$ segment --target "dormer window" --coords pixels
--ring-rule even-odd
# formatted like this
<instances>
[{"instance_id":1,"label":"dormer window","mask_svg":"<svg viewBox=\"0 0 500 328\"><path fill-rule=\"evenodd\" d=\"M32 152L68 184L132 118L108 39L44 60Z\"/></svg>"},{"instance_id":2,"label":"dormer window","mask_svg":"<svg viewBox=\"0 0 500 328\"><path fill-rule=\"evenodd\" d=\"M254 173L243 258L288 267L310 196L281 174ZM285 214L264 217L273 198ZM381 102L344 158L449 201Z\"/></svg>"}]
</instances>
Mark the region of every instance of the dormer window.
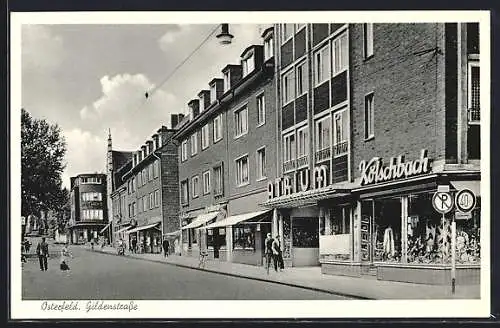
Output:
<instances>
[{"instance_id":1,"label":"dormer window","mask_svg":"<svg viewBox=\"0 0 500 328\"><path fill-rule=\"evenodd\" d=\"M224 73L224 93L228 91L230 88L230 72L229 70Z\"/></svg>"},{"instance_id":2,"label":"dormer window","mask_svg":"<svg viewBox=\"0 0 500 328\"><path fill-rule=\"evenodd\" d=\"M243 77L244 77L253 71L255 67L254 62L254 55L253 51L251 52L249 52L242 60L243 73Z\"/></svg>"},{"instance_id":3,"label":"dormer window","mask_svg":"<svg viewBox=\"0 0 500 328\"><path fill-rule=\"evenodd\" d=\"M273 39L272 35L265 39L264 42L264 60L267 61L268 59L273 57Z\"/></svg>"},{"instance_id":4,"label":"dormer window","mask_svg":"<svg viewBox=\"0 0 500 328\"><path fill-rule=\"evenodd\" d=\"M215 83L210 86L210 102L213 103L217 100L216 90L216 86Z\"/></svg>"},{"instance_id":5,"label":"dormer window","mask_svg":"<svg viewBox=\"0 0 500 328\"><path fill-rule=\"evenodd\" d=\"M204 107L205 104L204 103L204 98L205 97L201 96L199 98L199 109L200 113L204 111L205 107L204 109L205 105Z\"/></svg>"}]
</instances>

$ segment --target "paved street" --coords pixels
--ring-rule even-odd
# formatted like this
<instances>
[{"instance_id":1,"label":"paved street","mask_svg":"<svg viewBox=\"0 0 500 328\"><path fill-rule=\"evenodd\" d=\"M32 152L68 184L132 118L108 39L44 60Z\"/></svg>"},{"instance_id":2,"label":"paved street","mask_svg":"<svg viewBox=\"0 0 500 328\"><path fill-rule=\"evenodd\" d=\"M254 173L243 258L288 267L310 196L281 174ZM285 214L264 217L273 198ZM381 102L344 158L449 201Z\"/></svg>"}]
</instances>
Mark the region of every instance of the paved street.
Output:
<instances>
[{"instance_id":1,"label":"paved street","mask_svg":"<svg viewBox=\"0 0 500 328\"><path fill-rule=\"evenodd\" d=\"M346 299L336 295L269 283L234 277L158 263L88 251L74 245L71 250L75 258L70 261L71 273L59 271L59 259L55 257L49 258L49 269L45 272L40 271L37 259L31 258L23 267L23 300L47 299L61 300L66 299L88 299L183 300L204 300L208 299L229 300L307 300Z\"/></svg>"}]
</instances>

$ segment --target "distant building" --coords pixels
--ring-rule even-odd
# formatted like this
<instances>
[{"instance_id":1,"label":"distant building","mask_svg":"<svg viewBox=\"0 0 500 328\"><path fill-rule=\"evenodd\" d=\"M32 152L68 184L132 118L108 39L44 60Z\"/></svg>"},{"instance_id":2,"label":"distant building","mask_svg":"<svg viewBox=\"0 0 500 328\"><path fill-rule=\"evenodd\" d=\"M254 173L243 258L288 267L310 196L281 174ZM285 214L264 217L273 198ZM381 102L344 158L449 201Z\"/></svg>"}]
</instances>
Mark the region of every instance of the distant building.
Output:
<instances>
[{"instance_id":1,"label":"distant building","mask_svg":"<svg viewBox=\"0 0 500 328\"><path fill-rule=\"evenodd\" d=\"M119 152L112 149L111 136L108 141L108 179L113 184L108 194L111 204L113 240L116 241L122 239L126 242L127 246L131 246L134 239L137 243L137 252L156 253L161 252L162 238L171 238L173 242L180 234L178 216L179 204L178 197L178 184L177 147L173 142L172 135L177 131L163 126L135 152ZM176 125L183 118L183 114L173 114L171 118L171 125Z\"/></svg>"},{"instance_id":2,"label":"distant building","mask_svg":"<svg viewBox=\"0 0 500 328\"><path fill-rule=\"evenodd\" d=\"M95 174L81 174L75 177L71 177L71 188L70 195L71 213L69 225L71 243L76 244L85 243L89 242L93 239L97 239L99 235L108 225L108 214L106 201L105 197L106 193L106 174L93 173Z\"/></svg>"}]
</instances>

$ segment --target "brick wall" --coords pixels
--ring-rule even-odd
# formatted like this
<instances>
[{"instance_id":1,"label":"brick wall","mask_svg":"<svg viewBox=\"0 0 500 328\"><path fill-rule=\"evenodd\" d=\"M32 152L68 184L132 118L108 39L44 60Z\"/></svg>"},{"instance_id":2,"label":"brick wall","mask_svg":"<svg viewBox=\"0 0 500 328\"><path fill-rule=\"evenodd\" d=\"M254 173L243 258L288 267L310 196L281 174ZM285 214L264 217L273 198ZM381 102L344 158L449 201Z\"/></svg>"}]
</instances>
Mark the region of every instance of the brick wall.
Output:
<instances>
[{"instance_id":1,"label":"brick wall","mask_svg":"<svg viewBox=\"0 0 500 328\"><path fill-rule=\"evenodd\" d=\"M352 171L355 177L359 177L358 165L361 160L368 160L376 156L386 159L402 154L406 155L407 160L418 158L421 149L426 148L429 152L428 156L434 160L444 158L444 123L443 114L444 106L442 97L443 87L443 70L437 66L443 60L442 56L431 50L442 43L440 34L441 24L374 24L374 56L365 61L363 54L363 24L350 25L350 39L351 51L350 58L352 141L353 151ZM364 98L367 93L374 92L375 121L374 125L375 135L374 139L365 142ZM414 53L428 51L430 52L419 54Z\"/></svg>"},{"instance_id":2,"label":"brick wall","mask_svg":"<svg viewBox=\"0 0 500 328\"><path fill-rule=\"evenodd\" d=\"M161 164L160 171L162 191L161 192L161 207L163 214L163 233L173 232L180 229L179 216L179 178L178 155L178 147L170 139L174 132L173 130L169 130L166 134L166 139L170 141L162 148L161 155Z\"/></svg>"}]
</instances>

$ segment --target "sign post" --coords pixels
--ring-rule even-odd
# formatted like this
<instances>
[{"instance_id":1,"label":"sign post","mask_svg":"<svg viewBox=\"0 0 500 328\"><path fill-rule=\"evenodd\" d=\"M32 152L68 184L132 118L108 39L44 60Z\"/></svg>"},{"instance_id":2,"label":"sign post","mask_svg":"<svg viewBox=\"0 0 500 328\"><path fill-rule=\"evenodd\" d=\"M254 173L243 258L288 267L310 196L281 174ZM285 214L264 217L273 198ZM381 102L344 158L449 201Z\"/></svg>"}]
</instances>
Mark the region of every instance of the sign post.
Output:
<instances>
[{"instance_id":1,"label":"sign post","mask_svg":"<svg viewBox=\"0 0 500 328\"><path fill-rule=\"evenodd\" d=\"M451 195L447 189L442 187L443 186L438 186L438 191L433 195L432 200L432 205L436 211L442 214L442 219L443 227L444 229L445 218L445 214L451 211L454 205L454 201ZM455 253L454 249L455 243L455 222L453 219L452 226L452 268L451 273L452 293L455 293ZM444 261L444 253L443 255L443 263Z\"/></svg>"}]
</instances>

